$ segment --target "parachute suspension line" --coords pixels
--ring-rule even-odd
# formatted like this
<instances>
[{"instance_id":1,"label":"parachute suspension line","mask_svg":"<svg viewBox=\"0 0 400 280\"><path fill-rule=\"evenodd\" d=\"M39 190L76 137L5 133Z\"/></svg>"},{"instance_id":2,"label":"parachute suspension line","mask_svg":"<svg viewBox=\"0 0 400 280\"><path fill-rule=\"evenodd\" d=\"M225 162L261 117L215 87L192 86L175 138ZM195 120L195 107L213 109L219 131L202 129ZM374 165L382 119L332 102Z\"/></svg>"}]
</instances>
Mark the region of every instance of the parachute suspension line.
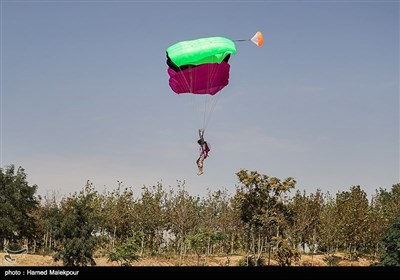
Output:
<instances>
[{"instance_id":1,"label":"parachute suspension line","mask_svg":"<svg viewBox=\"0 0 400 280\"><path fill-rule=\"evenodd\" d=\"M191 93L192 91L193 93L193 85L195 81L192 80L193 78L193 76L190 76L191 80L188 79L183 75L181 76L184 78L184 82L188 89L189 88ZM190 101L192 109L195 113L195 118L199 118L198 117L197 114L198 107L196 103L196 100L194 95L191 95L190 98L191 101ZM178 66L179 70L180 71L185 70ZM198 119L194 121L196 121L196 123L198 123L200 122L199 119ZM189 70L190 72L190 67Z\"/></svg>"},{"instance_id":2,"label":"parachute suspension line","mask_svg":"<svg viewBox=\"0 0 400 280\"><path fill-rule=\"evenodd\" d=\"M209 103L210 103L212 98L206 95L204 97L204 106L203 123L203 129L205 129L206 125L206 121L209 111ZM211 85L214 78L213 73L210 67L208 70L207 76L210 78L207 81L207 85L206 87L208 92L209 90Z\"/></svg>"},{"instance_id":3,"label":"parachute suspension line","mask_svg":"<svg viewBox=\"0 0 400 280\"><path fill-rule=\"evenodd\" d=\"M204 95L200 96L200 99L204 99L203 110L202 128L205 130L206 126L206 120L207 120L210 113L210 107L209 105L211 101L213 96L209 96L209 94L202 94ZM211 67L207 69L207 76L208 78L206 82L206 92L209 92L214 79L214 74L212 70L212 67ZM213 61L209 62L211 63L211 64L215 62Z\"/></svg>"},{"instance_id":4,"label":"parachute suspension line","mask_svg":"<svg viewBox=\"0 0 400 280\"><path fill-rule=\"evenodd\" d=\"M196 122L198 126L200 125L202 129L205 129L208 125L210 119L213 112L218 99L218 95L216 96L211 95L207 94L199 95L190 95L192 109L195 113ZM210 88L214 81L217 76L217 68L209 70L208 75L209 79L207 82L207 92ZM197 77L194 75L189 75L190 78L188 80L184 75L184 81L186 85L190 90L190 92L194 92L193 86L196 82ZM201 99L204 99L204 107L205 108L201 109ZM183 69L179 66L179 70L182 71ZM202 114L202 120L200 119ZM189 72L191 68L190 66Z\"/></svg>"},{"instance_id":5,"label":"parachute suspension line","mask_svg":"<svg viewBox=\"0 0 400 280\"><path fill-rule=\"evenodd\" d=\"M193 90L193 81L188 81L184 75L183 76L184 80L187 87L190 88L191 93ZM179 66L178 65L179 71L180 71L184 70ZM190 72L190 69L189 70Z\"/></svg>"},{"instance_id":6,"label":"parachute suspension line","mask_svg":"<svg viewBox=\"0 0 400 280\"><path fill-rule=\"evenodd\" d=\"M216 104L217 99L218 101L219 94L214 94L216 95L205 96L204 112L203 121L203 129L206 129L210 120ZM209 79L207 82L207 91L209 91L214 83L214 81L216 78L218 73L217 68L210 68L208 73Z\"/></svg>"},{"instance_id":7,"label":"parachute suspension line","mask_svg":"<svg viewBox=\"0 0 400 280\"><path fill-rule=\"evenodd\" d=\"M209 122L214 111L219 98L222 93L222 90L220 93L215 96L211 97L214 99L210 102L209 108L210 108L206 118L204 120L204 129L207 128Z\"/></svg>"}]
</instances>

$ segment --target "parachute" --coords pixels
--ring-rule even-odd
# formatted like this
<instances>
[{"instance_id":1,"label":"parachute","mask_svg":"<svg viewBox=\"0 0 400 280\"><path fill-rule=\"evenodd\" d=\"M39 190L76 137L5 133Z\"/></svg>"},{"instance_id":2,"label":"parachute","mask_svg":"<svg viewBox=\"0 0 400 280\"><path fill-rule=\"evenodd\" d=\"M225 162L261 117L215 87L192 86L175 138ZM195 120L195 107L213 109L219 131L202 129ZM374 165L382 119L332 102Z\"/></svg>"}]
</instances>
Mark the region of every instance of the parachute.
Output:
<instances>
[{"instance_id":1,"label":"parachute","mask_svg":"<svg viewBox=\"0 0 400 280\"><path fill-rule=\"evenodd\" d=\"M178 94L182 93L205 94L214 95L225 87L228 83L230 66L228 62L230 55L236 53L236 47L233 41L223 37L210 37L176 43L167 49L167 63L169 67L168 72L170 77L169 84L172 90Z\"/></svg>"},{"instance_id":2,"label":"parachute","mask_svg":"<svg viewBox=\"0 0 400 280\"><path fill-rule=\"evenodd\" d=\"M204 98L205 103L203 112L204 114L202 128L206 127L216 104L218 95L229 83L230 66L229 62L231 55L235 55L237 51L235 42L244 41L251 41L259 47L263 45L264 40L261 32L257 32L251 39L241 40L233 40L223 37L210 37L178 42L167 48L166 52L168 69L167 70L169 77L169 85L173 92L177 94L191 94L200 98Z\"/></svg>"}]
</instances>

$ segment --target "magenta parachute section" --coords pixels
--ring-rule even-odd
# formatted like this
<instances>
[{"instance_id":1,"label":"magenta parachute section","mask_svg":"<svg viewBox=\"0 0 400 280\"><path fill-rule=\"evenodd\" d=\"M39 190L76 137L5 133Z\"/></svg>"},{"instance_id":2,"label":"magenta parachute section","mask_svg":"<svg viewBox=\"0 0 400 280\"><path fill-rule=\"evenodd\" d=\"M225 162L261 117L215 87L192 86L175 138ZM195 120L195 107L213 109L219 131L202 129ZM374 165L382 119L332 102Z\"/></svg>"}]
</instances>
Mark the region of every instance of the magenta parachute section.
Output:
<instances>
[{"instance_id":1,"label":"magenta parachute section","mask_svg":"<svg viewBox=\"0 0 400 280\"><path fill-rule=\"evenodd\" d=\"M223 62L219 63L205 64L194 67L190 67L186 69L180 71L176 71L172 68L168 68L169 80L169 84L171 88L175 93L179 94L184 93L203 94L207 94L214 95L225 87L229 82L229 74L230 66L227 62Z\"/></svg>"}]
</instances>

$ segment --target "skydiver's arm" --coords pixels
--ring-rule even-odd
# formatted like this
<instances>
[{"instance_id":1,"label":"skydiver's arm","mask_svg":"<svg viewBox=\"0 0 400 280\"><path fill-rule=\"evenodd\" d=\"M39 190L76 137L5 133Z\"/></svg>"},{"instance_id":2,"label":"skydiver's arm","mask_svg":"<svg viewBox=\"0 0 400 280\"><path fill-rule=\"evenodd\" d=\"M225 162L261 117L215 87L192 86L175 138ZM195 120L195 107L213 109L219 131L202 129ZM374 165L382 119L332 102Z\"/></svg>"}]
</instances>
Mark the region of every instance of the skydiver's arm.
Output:
<instances>
[{"instance_id":1,"label":"skydiver's arm","mask_svg":"<svg viewBox=\"0 0 400 280\"><path fill-rule=\"evenodd\" d=\"M204 139L204 129L199 129L199 135L200 139Z\"/></svg>"}]
</instances>

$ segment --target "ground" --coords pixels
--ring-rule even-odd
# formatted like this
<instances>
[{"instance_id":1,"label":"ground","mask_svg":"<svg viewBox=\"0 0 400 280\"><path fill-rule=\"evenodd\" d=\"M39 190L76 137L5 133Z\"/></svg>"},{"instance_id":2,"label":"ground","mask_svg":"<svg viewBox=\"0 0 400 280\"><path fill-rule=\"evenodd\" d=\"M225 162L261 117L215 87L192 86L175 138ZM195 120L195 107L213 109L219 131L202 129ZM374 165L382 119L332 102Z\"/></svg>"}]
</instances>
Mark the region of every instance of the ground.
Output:
<instances>
[{"instance_id":1,"label":"ground","mask_svg":"<svg viewBox=\"0 0 400 280\"><path fill-rule=\"evenodd\" d=\"M0 253L1 261L0 266L62 266L62 262L55 262L51 256L47 256L31 254L11 255L14 262L10 259L6 260L4 253ZM132 266L198 266L198 259L194 256L192 257L187 257L181 261L179 258L171 258L153 257L143 258L132 263ZM210 256L206 258L202 257L200 260L200 265L207 266L237 266L239 262L244 256L230 256L229 263L227 258L223 256ZM325 260L326 255L314 255L313 257L309 255L302 255L301 260L292 264L295 266L326 266L328 265ZM348 261L344 254L338 253L334 255L339 258L338 266L370 266L374 261L363 258L359 258L358 261ZM96 266L119 266L119 264L115 262L108 262L106 257L95 258ZM276 261L271 260L271 265L276 265Z\"/></svg>"}]
</instances>

